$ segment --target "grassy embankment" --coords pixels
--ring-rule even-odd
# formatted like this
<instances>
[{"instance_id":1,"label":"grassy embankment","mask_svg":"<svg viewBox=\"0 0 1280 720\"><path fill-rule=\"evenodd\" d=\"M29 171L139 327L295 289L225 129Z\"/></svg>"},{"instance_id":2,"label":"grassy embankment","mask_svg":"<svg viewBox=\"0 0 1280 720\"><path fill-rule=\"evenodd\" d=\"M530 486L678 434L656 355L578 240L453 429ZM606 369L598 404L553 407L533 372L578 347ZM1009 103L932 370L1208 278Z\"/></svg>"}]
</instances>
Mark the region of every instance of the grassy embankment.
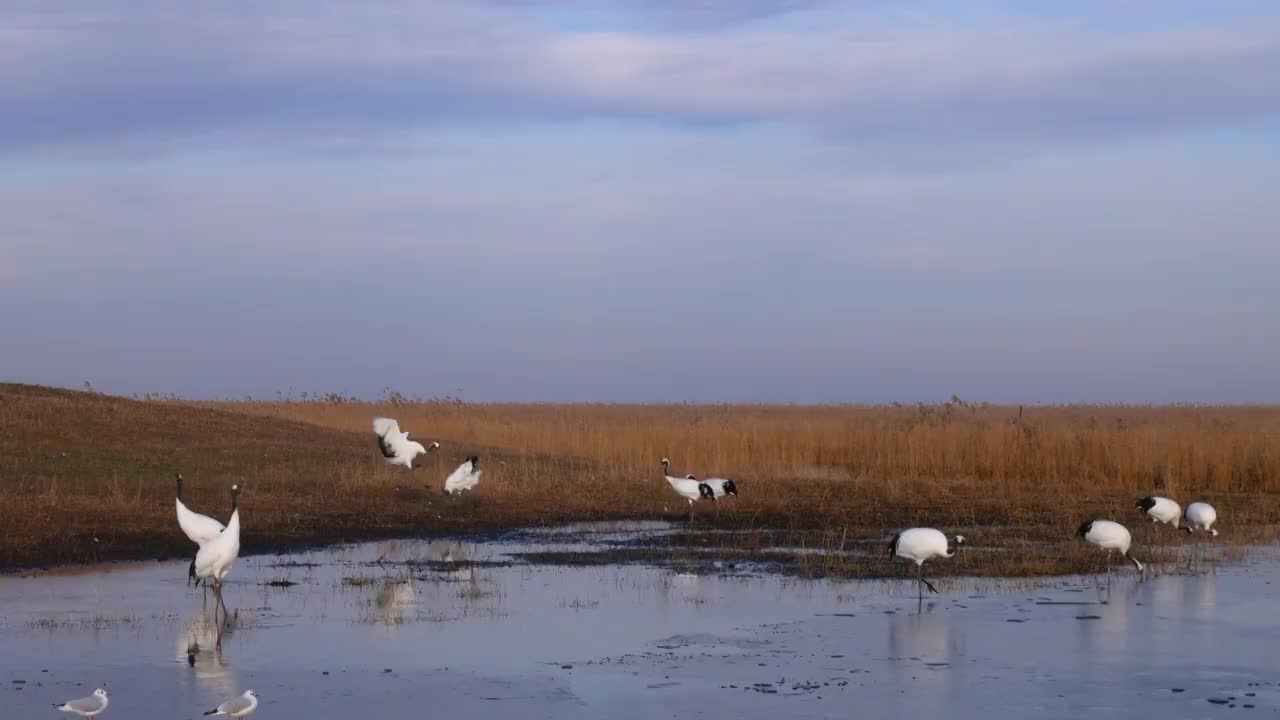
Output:
<instances>
[{"instance_id":1,"label":"grassy embankment","mask_svg":"<svg viewBox=\"0 0 1280 720\"><path fill-rule=\"evenodd\" d=\"M615 559L692 558L692 549L712 547L720 559L772 558L783 571L807 575L871 577L904 572L879 558L880 545L897 527L930 525L965 534L974 547L936 570L940 574L1039 575L1098 569L1098 553L1071 539L1077 524L1089 517L1111 517L1131 526L1142 558L1168 561L1187 538L1145 524L1132 504L1139 495L1159 492L1185 502L1204 498L1219 507L1223 545L1275 540L1280 508L1280 407L1008 407L949 403L925 406L749 406L477 405L446 401L359 402L333 397L303 401L209 403L129 400L83 392L0 384L0 567L187 555L191 546L175 527L172 474L185 474L189 507L225 519L229 484L243 483L244 552L377 537L466 533L575 520L622 518L687 518L687 507L663 483L658 459L669 456L677 472L734 477L743 495L697 509L694 526L737 532L681 534L662 546L618 551ZM441 440L444 447L413 472L384 465L376 451L369 423L375 413L396 417L414 439ZM485 475L474 495L450 499L439 494L443 478L465 454L480 453ZM787 545L828 551L794 554Z\"/></svg>"}]
</instances>

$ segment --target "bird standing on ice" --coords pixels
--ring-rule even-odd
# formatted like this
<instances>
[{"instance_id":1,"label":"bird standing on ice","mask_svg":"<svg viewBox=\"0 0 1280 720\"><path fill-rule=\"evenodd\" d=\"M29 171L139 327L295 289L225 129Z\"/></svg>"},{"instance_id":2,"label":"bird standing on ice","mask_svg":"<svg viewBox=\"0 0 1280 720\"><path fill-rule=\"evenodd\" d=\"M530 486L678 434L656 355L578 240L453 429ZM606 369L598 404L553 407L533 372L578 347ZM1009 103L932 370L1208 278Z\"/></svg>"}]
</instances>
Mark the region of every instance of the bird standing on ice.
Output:
<instances>
[{"instance_id":1,"label":"bird standing on ice","mask_svg":"<svg viewBox=\"0 0 1280 720\"><path fill-rule=\"evenodd\" d=\"M231 490L232 504L232 514L224 531L215 538L201 547L193 563L194 574L198 578L213 578L214 588L220 604L222 599L221 590L222 581L231 570L240 550L240 518L238 508L238 498L241 492L238 485L233 485Z\"/></svg>"},{"instance_id":2,"label":"bird standing on ice","mask_svg":"<svg viewBox=\"0 0 1280 720\"><path fill-rule=\"evenodd\" d=\"M184 533L198 548L217 537L224 529L224 525L215 519L189 510L182 500L183 484L184 480L182 474L176 474L176 496L175 500L177 519L180 527ZM189 574L189 580L196 580L193 569Z\"/></svg>"},{"instance_id":3,"label":"bird standing on ice","mask_svg":"<svg viewBox=\"0 0 1280 720\"><path fill-rule=\"evenodd\" d=\"M1195 502L1188 505L1186 509L1186 525L1184 529L1189 533L1200 530L1214 536L1219 534L1217 530L1212 528L1217 519L1217 512L1210 504L1203 502Z\"/></svg>"},{"instance_id":4,"label":"bird standing on ice","mask_svg":"<svg viewBox=\"0 0 1280 720\"><path fill-rule=\"evenodd\" d=\"M401 432L397 420L379 417L373 419L373 428L377 438L378 447L387 463L394 465L402 465L412 470L412 461L418 454L425 454L440 447L439 442L432 442L430 446L425 447L420 443L408 440L408 433Z\"/></svg>"},{"instance_id":5,"label":"bird standing on ice","mask_svg":"<svg viewBox=\"0 0 1280 720\"><path fill-rule=\"evenodd\" d=\"M1086 522L1079 527L1076 536L1107 551L1109 558L1112 551L1119 550L1123 556L1132 562L1141 576L1144 571L1144 566L1138 560L1129 554L1132 541L1130 532L1122 525L1113 521L1100 519ZM1110 577L1110 563L1107 564L1108 578Z\"/></svg>"},{"instance_id":6,"label":"bird standing on ice","mask_svg":"<svg viewBox=\"0 0 1280 720\"><path fill-rule=\"evenodd\" d=\"M1182 514L1182 508L1178 503L1168 498L1156 496L1150 496L1139 499L1134 506L1147 514L1153 523L1166 523L1171 525L1176 529Z\"/></svg>"},{"instance_id":7,"label":"bird standing on ice","mask_svg":"<svg viewBox=\"0 0 1280 720\"><path fill-rule=\"evenodd\" d=\"M672 477L669 473L669 459L664 457L661 461L664 478L674 491L689 502L691 518L694 501L704 498L715 502L715 492L711 485L698 480L691 475L685 478Z\"/></svg>"},{"instance_id":8,"label":"bird standing on ice","mask_svg":"<svg viewBox=\"0 0 1280 720\"><path fill-rule=\"evenodd\" d=\"M221 704L213 710L205 712L204 716L219 715L224 715L237 718L244 717L253 713L258 705L258 697L256 691L248 690L240 696Z\"/></svg>"},{"instance_id":9,"label":"bird standing on ice","mask_svg":"<svg viewBox=\"0 0 1280 720\"><path fill-rule=\"evenodd\" d=\"M482 471L478 469L478 456L469 456L464 462L449 475L445 482L444 492L451 495L474 488L478 484L480 475Z\"/></svg>"},{"instance_id":10,"label":"bird standing on ice","mask_svg":"<svg viewBox=\"0 0 1280 720\"><path fill-rule=\"evenodd\" d=\"M91 719L105 711L109 703L107 690L99 688L91 695L80 699L69 701L60 705L54 704L55 708L63 712L71 713Z\"/></svg>"},{"instance_id":11,"label":"bird standing on ice","mask_svg":"<svg viewBox=\"0 0 1280 720\"><path fill-rule=\"evenodd\" d=\"M900 557L917 563L919 599L923 599L923 588L928 587L932 593L939 593L936 589L923 575L923 562L933 558L950 558L954 556L958 547L965 543L965 537L957 535L950 539L940 531L932 528L913 528L902 531L893 537L888 547L889 558Z\"/></svg>"}]
</instances>

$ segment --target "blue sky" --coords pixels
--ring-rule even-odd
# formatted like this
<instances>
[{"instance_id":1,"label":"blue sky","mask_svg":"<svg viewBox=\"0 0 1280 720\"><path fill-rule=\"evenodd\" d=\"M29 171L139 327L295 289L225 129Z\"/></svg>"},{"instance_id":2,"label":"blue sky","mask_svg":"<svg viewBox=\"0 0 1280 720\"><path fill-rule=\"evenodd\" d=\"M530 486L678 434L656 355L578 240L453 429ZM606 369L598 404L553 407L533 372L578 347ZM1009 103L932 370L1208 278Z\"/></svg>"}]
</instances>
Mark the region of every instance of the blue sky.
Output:
<instances>
[{"instance_id":1,"label":"blue sky","mask_svg":"<svg viewBox=\"0 0 1280 720\"><path fill-rule=\"evenodd\" d=\"M0 377L10 380L220 398L294 391L457 393L474 400L528 400L884 402L962 398L1009 402L1280 402L1280 48L1280 9L1272 2L1031 2L544 0L125 2L5 3L0 17Z\"/></svg>"}]
</instances>

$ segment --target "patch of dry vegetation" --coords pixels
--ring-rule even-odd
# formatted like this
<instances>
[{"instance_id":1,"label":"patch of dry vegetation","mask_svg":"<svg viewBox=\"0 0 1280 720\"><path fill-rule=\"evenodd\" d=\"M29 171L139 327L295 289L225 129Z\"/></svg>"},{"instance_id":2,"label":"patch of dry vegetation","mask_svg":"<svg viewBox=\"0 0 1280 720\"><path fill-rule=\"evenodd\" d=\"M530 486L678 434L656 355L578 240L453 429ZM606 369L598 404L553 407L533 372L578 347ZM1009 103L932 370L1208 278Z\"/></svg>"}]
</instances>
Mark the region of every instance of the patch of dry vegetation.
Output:
<instances>
[{"instance_id":1,"label":"patch of dry vegetation","mask_svg":"<svg viewBox=\"0 0 1280 720\"><path fill-rule=\"evenodd\" d=\"M477 405L451 400L412 400L393 394L378 403L333 396L266 402L136 401L84 393L9 385L0 393L0 566L187 554L190 546L173 521L172 473L183 472L192 509L225 518L227 486L242 481L246 552L282 546L398 535L450 534L586 519L687 516L687 505L667 488L657 460L666 455L680 474L733 477L743 495L697 509L695 525L740 531L717 539L758 555L783 542L844 558L838 548L887 538L896 528L920 524L962 530L975 546L1000 546L1002 553L974 553L956 569L967 574L1035 575L1096 568L1096 555L1069 540L1086 517L1110 517L1129 524L1139 545L1173 546L1186 539L1145 525L1132 503L1140 495L1161 492L1184 503L1203 498L1219 507L1223 542L1271 541L1280 512L1280 407L1015 407L950 403L914 406ZM369 420L376 415L394 416L412 437L444 444L413 472L384 465L375 448ZM448 499L439 493L444 477L463 457L479 453L485 474L473 495Z\"/></svg>"}]
</instances>

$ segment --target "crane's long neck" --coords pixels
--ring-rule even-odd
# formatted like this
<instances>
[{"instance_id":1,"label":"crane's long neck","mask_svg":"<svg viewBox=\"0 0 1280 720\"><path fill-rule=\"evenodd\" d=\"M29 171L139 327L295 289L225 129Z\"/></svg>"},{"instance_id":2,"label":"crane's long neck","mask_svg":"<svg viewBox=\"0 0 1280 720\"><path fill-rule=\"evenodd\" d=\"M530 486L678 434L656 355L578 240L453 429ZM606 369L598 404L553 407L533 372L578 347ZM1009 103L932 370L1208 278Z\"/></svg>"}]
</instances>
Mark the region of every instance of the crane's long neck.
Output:
<instances>
[{"instance_id":1,"label":"crane's long neck","mask_svg":"<svg viewBox=\"0 0 1280 720\"><path fill-rule=\"evenodd\" d=\"M183 479L181 475L176 475L176 498L178 501L182 501L183 485Z\"/></svg>"},{"instance_id":2,"label":"crane's long neck","mask_svg":"<svg viewBox=\"0 0 1280 720\"><path fill-rule=\"evenodd\" d=\"M670 475L669 466L669 462L664 459L662 466L663 475L667 482L672 484L673 486L681 480L681 478L675 478Z\"/></svg>"},{"instance_id":3,"label":"crane's long neck","mask_svg":"<svg viewBox=\"0 0 1280 720\"><path fill-rule=\"evenodd\" d=\"M240 521L238 509L234 509L225 529L222 534L238 539L240 531Z\"/></svg>"}]
</instances>

